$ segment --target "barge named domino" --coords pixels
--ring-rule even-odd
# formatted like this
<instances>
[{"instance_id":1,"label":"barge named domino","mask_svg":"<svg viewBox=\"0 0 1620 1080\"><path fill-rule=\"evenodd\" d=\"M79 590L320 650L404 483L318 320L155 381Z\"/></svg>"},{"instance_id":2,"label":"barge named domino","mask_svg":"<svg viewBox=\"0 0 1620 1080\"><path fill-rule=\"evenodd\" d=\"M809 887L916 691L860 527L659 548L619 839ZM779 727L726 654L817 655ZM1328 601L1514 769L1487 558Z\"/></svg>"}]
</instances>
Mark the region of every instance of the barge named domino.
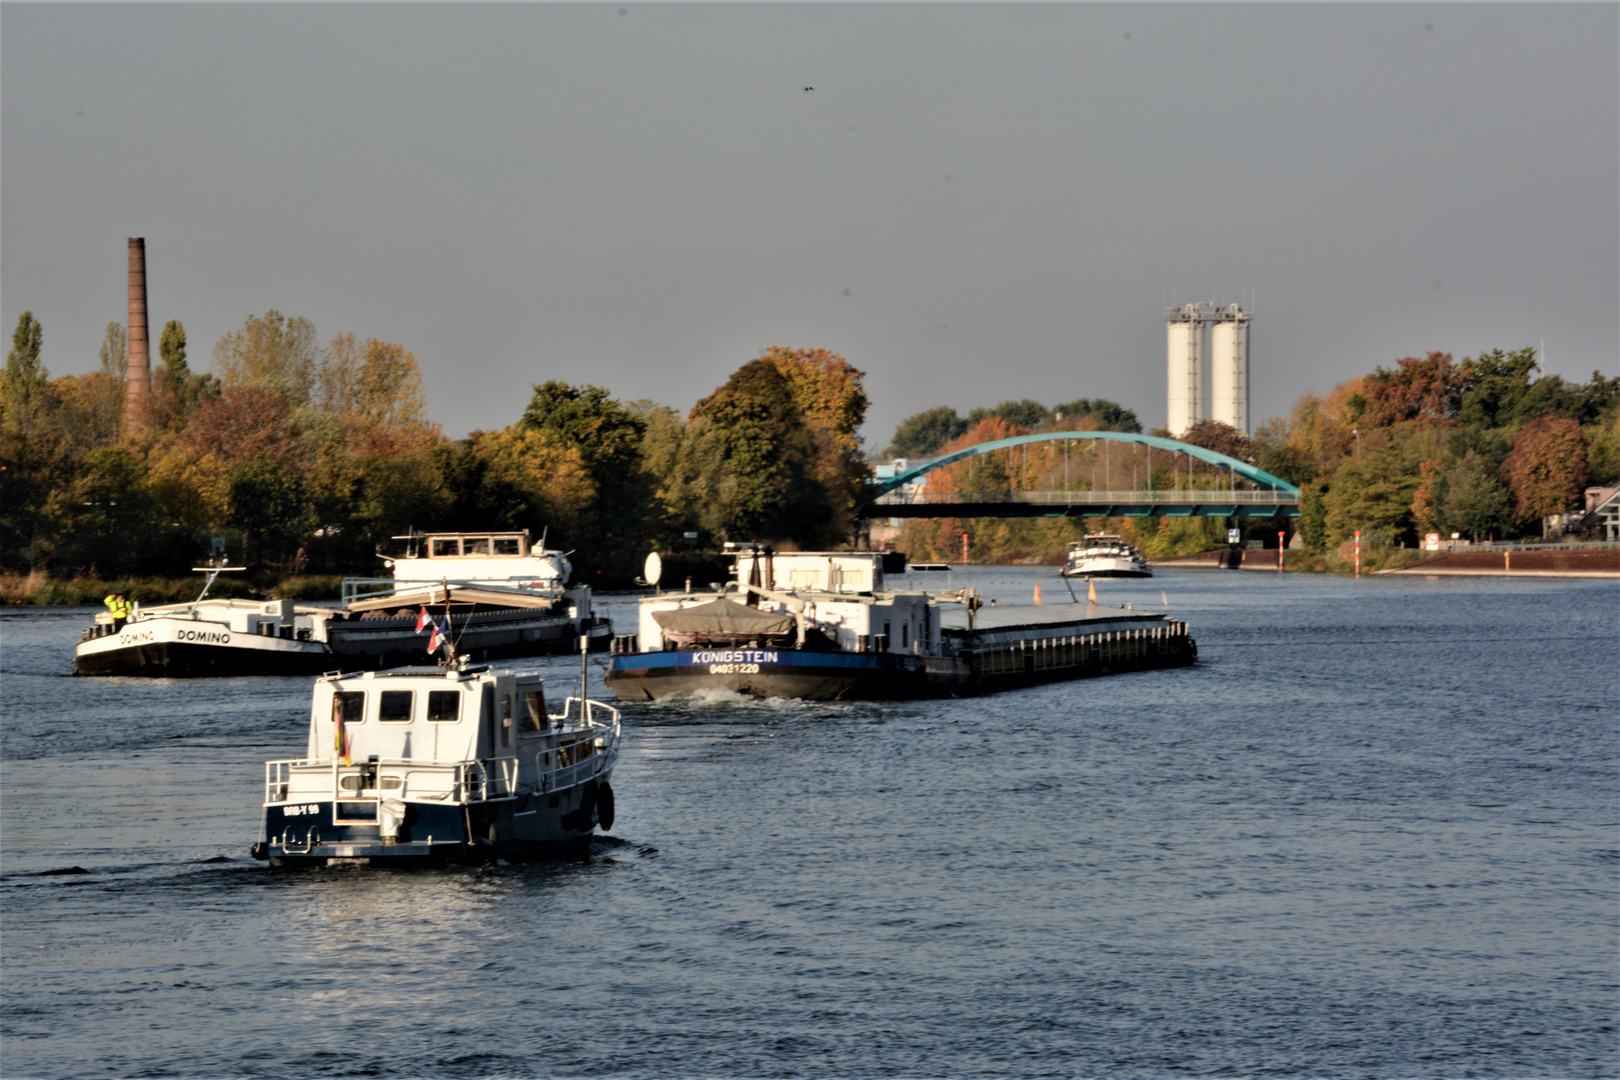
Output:
<instances>
[{"instance_id":1,"label":"barge named domino","mask_svg":"<svg viewBox=\"0 0 1620 1080\"><path fill-rule=\"evenodd\" d=\"M791 697L818 700L905 699L970 695L1059 680L1193 664L1198 651L1186 625L1163 614L1086 606L1076 616L1035 623L980 626L981 596L973 589L929 591L886 588L885 562L893 574L904 565L884 553L775 553L765 549L738 552L734 579L719 590L661 593L641 599L637 634L615 637L606 682L620 699L645 700L715 689L756 697ZM965 610L967 627L943 625L942 614L953 606ZM655 560L649 560L649 581L656 581Z\"/></svg>"}]
</instances>

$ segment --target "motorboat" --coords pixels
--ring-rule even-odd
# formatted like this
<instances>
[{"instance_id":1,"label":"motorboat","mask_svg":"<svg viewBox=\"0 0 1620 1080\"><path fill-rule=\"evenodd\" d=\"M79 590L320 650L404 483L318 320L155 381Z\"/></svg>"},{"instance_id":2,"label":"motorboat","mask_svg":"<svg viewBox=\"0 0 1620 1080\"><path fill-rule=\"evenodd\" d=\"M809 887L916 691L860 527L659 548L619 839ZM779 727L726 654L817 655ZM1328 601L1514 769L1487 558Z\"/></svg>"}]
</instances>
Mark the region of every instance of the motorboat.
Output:
<instances>
[{"instance_id":1,"label":"motorboat","mask_svg":"<svg viewBox=\"0 0 1620 1080\"><path fill-rule=\"evenodd\" d=\"M266 762L261 832L252 854L274 866L465 863L524 859L583 851L598 828L610 831L616 816L611 780L622 732L617 709L586 697L582 651L580 690L551 712L539 672L472 665L463 658L445 666L322 676L315 683L304 756Z\"/></svg>"},{"instance_id":2,"label":"motorboat","mask_svg":"<svg viewBox=\"0 0 1620 1080\"><path fill-rule=\"evenodd\" d=\"M1152 577L1152 572L1141 552L1116 534L1094 532L1082 540L1069 542L1065 563L1061 573L1065 577L1099 578L1118 577Z\"/></svg>"}]
</instances>

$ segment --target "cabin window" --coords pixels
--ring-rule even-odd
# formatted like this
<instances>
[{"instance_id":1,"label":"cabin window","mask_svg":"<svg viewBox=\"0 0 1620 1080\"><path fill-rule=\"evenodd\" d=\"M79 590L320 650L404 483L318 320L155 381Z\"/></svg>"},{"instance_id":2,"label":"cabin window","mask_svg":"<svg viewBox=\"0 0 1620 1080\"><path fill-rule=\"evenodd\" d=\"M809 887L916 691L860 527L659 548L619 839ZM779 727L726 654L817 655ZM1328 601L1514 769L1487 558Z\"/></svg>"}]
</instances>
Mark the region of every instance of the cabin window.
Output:
<instances>
[{"instance_id":1,"label":"cabin window","mask_svg":"<svg viewBox=\"0 0 1620 1080\"><path fill-rule=\"evenodd\" d=\"M909 649L909 622L902 624L902 649Z\"/></svg>"},{"instance_id":2,"label":"cabin window","mask_svg":"<svg viewBox=\"0 0 1620 1080\"><path fill-rule=\"evenodd\" d=\"M595 741L587 739L559 746L557 753L559 768L571 766L587 759L595 753Z\"/></svg>"},{"instance_id":3,"label":"cabin window","mask_svg":"<svg viewBox=\"0 0 1620 1080\"><path fill-rule=\"evenodd\" d=\"M512 724L512 700L510 695L503 695L501 699L500 740L500 746L507 747L511 746Z\"/></svg>"},{"instance_id":4,"label":"cabin window","mask_svg":"<svg viewBox=\"0 0 1620 1080\"><path fill-rule=\"evenodd\" d=\"M497 537L492 539L494 555L518 556L522 554L520 537Z\"/></svg>"},{"instance_id":5,"label":"cabin window","mask_svg":"<svg viewBox=\"0 0 1620 1080\"><path fill-rule=\"evenodd\" d=\"M348 692L340 691L333 694L333 719L345 725L363 723L365 696L364 692Z\"/></svg>"},{"instance_id":6,"label":"cabin window","mask_svg":"<svg viewBox=\"0 0 1620 1080\"><path fill-rule=\"evenodd\" d=\"M431 542L431 557L452 557L459 554L459 541L455 538L434 538Z\"/></svg>"},{"instance_id":7,"label":"cabin window","mask_svg":"<svg viewBox=\"0 0 1620 1080\"><path fill-rule=\"evenodd\" d=\"M379 784L381 790L397 790L403 787L403 781L402 777L395 775L383 775L380 779Z\"/></svg>"},{"instance_id":8,"label":"cabin window","mask_svg":"<svg viewBox=\"0 0 1620 1080\"><path fill-rule=\"evenodd\" d=\"M413 691L390 690L380 692L379 719L384 722L408 722L413 718Z\"/></svg>"},{"instance_id":9,"label":"cabin window","mask_svg":"<svg viewBox=\"0 0 1620 1080\"><path fill-rule=\"evenodd\" d=\"M543 689L538 688L523 692L523 709L521 717L519 733L524 735L540 733L547 729L548 724Z\"/></svg>"},{"instance_id":10,"label":"cabin window","mask_svg":"<svg viewBox=\"0 0 1620 1080\"><path fill-rule=\"evenodd\" d=\"M490 554L490 539L486 537L464 539L462 543L462 555L477 555L486 556Z\"/></svg>"},{"instance_id":11,"label":"cabin window","mask_svg":"<svg viewBox=\"0 0 1620 1080\"><path fill-rule=\"evenodd\" d=\"M459 719L462 694L456 690L435 690L428 693L428 720L434 722L455 722Z\"/></svg>"}]
</instances>

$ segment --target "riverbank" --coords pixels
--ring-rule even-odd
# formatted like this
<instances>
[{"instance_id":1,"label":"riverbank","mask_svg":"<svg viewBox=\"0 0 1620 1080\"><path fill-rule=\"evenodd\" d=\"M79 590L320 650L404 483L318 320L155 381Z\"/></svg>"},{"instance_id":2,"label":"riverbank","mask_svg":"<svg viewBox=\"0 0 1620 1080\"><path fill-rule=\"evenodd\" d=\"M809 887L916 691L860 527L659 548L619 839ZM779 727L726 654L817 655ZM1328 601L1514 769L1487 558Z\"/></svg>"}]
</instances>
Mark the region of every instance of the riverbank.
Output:
<instances>
[{"instance_id":1,"label":"riverbank","mask_svg":"<svg viewBox=\"0 0 1620 1080\"><path fill-rule=\"evenodd\" d=\"M1566 548L1542 551L1531 549L1435 553L1411 548L1385 548L1362 551L1360 562L1361 575L1491 576L1577 578L1620 578L1620 547L1604 547L1586 550ZM1197 554L1149 561L1153 569L1196 569L1277 572L1277 550L1245 550L1240 561L1230 549L1216 549ZM1352 576L1358 571L1354 552L1309 553L1299 550L1284 551L1284 571Z\"/></svg>"},{"instance_id":2,"label":"riverbank","mask_svg":"<svg viewBox=\"0 0 1620 1080\"><path fill-rule=\"evenodd\" d=\"M0 575L0 606L51 606L100 605L108 594L121 593L134 602L149 605L187 602L196 598L202 586L200 576L180 578L126 578L118 579L78 578L61 580L23 575ZM268 588L256 588L252 582L221 575L210 589L210 597L253 599L287 599L305 601L335 600L339 597L341 577L335 576L302 576L285 579Z\"/></svg>"}]
</instances>

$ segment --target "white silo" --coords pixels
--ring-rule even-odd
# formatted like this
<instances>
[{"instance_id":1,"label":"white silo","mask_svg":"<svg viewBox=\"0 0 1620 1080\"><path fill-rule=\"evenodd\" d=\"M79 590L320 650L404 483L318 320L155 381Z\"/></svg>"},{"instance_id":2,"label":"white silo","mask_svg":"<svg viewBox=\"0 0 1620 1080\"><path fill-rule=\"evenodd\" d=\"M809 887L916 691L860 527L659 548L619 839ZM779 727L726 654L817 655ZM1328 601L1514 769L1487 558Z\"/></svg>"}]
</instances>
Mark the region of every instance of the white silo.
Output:
<instances>
[{"instance_id":1,"label":"white silo","mask_svg":"<svg viewBox=\"0 0 1620 1080\"><path fill-rule=\"evenodd\" d=\"M1204 418L1202 332L1203 328L1200 305L1190 304L1183 307L1166 309L1167 335L1167 429L1174 435L1180 435Z\"/></svg>"},{"instance_id":2,"label":"white silo","mask_svg":"<svg viewBox=\"0 0 1620 1080\"><path fill-rule=\"evenodd\" d=\"M1211 401L1210 418L1229 425L1247 434L1249 410L1248 347L1250 313L1235 303L1214 314L1211 335Z\"/></svg>"}]
</instances>

